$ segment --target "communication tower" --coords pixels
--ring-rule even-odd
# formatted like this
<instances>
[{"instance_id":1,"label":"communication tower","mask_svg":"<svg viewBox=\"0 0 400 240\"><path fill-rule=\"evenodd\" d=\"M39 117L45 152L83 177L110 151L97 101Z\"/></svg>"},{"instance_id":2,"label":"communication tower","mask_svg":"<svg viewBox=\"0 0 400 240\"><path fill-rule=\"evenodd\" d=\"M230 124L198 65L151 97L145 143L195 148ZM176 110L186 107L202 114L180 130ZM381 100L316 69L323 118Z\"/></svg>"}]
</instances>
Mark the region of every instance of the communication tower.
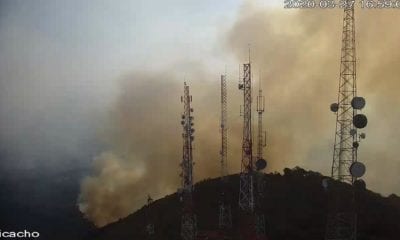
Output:
<instances>
[{"instance_id":1,"label":"communication tower","mask_svg":"<svg viewBox=\"0 0 400 240\"><path fill-rule=\"evenodd\" d=\"M181 164L182 171L180 176L181 176L182 189L180 189L181 199L183 206L182 216L181 223L181 236L183 240L195 240L197 232L197 225L196 216L194 212L193 205L193 165L194 165L192 153L192 141L194 140L193 115L192 117L193 108L191 108L192 97L189 93L189 87L185 81L184 86L184 96L181 97L181 101L184 105L184 111L183 111L181 123L183 127L183 156Z\"/></svg>"},{"instance_id":2,"label":"communication tower","mask_svg":"<svg viewBox=\"0 0 400 240\"><path fill-rule=\"evenodd\" d=\"M219 208L219 229L227 229L231 228L232 224L231 208L228 200L226 194L226 177L228 173L227 168L227 108L227 96L226 79L226 75L221 75L221 123L220 129L221 131L221 148L220 152L221 174L221 185L222 189L221 194L221 200Z\"/></svg>"},{"instance_id":3,"label":"communication tower","mask_svg":"<svg viewBox=\"0 0 400 240\"><path fill-rule=\"evenodd\" d=\"M242 211L250 213L253 213L254 209L254 198L253 189L254 185L253 180L253 166L252 143L252 133L251 108L252 100L251 77L251 64L249 60L249 63L243 64L243 70L244 74L243 77L242 82L239 83L239 89L243 91L244 95L243 112L243 127L242 150L242 157L241 164L240 181L239 202L239 206Z\"/></svg>"},{"instance_id":4,"label":"communication tower","mask_svg":"<svg viewBox=\"0 0 400 240\"><path fill-rule=\"evenodd\" d=\"M263 129L263 123L262 125L263 118L263 114L265 110L265 98L262 94L261 81L261 77L260 75L259 86L259 93L257 97L257 108L258 118L257 151L257 160L255 164L257 172L256 173L257 179L256 183L257 187L256 204L256 209L255 213L256 221L256 233L259 238L260 239L264 237L266 233L265 230L265 219L264 214L261 213L261 208L262 202L261 202L264 192L264 186L263 175L261 171L266 167L266 162L263 157L263 149L266 145L266 133Z\"/></svg>"},{"instance_id":5,"label":"communication tower","mask_svg":"<svg viewBox=\"0 0 400 240\"><path fill-rule=\"evenodd\" d=\"M243 91L243 107L241 113L243 117L243 126L242 149L241 170L240 174L239 197L240 230L240 238L244 240L257 238L256 220L255 211L255 197L254 193L255 179L255 169L253 156L252 127L252 121L251 117L252 113L252 97L251 74L251 70L250 53L249 56L249 62L244 64L243 65L243 76L239 81L238 89Z\"/></svg>"},{"instance_id":6,"label":"communication tower","mask_svg":"<svg viewBox=\"0 0 400 240\"><path fill-rule=\"evenodd\" d=\"M356 72L355 22L354 15L354 0L345 0L343 23L340 73L338 99L336 103L331 104L330 108L336 115L336 121L335 140L331 173L331 178L354 185L358 177L362 177L365 172L365 167L362 163L358 162L357 155L360 140L365 134L358 134L358 129L364 128L367 124L367 118L362 114L357 114L365 105L365 100L361 97L357 97ZM336 202L345 201L344 207L335 206L328 218L325 240L353 240L357 239L357 214L355 209L354 191L352 199L343 199L342 194L336 193ZM327 188L327 181L322 184Z\"/></svg>"}]
</instances>

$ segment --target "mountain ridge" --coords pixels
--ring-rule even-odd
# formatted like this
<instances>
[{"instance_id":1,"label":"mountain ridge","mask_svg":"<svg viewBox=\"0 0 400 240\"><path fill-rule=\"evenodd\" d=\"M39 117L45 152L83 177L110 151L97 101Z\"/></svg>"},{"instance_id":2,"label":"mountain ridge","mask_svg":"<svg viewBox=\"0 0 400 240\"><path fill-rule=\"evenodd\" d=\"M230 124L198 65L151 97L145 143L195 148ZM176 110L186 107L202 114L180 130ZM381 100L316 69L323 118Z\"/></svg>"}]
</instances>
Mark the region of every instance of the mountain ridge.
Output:
<instances>
[{"instance_id":1,"label":"mountain ridge","mask_svg":"<svg viewBox=\"0 0 400 240\"><path fill-rule=\"evenodd\" d=\"M269 239L297 239L312 240L323 239L325 231L327 216L330 211L330 202L335 191L339 191L343 195L343 199L349 198L353 192L350 185L329 179L328 191L322 187L322 180L326 177L317 172L309 171L297 167L293 169L285 168L283 174L278 173L262 174L262 178L265 183L264 193L262 199L261 210L266 218L266 228ZM100 240L148 239L146 232L146 225L151 222L155 227L155 234L153 239L179 239L180 219L181 204L177 193L173 193L155 201L149 206L145 206L125 218L94 231L87 239ZM385 197L366 189L360 188L355 191L357 195L358 223L358 239L373 240L399 240L400 198L395 194ZM218 208L221 186L219 178L203 180L195 184L194 195L195 212L197 216L199 232L210 231L216 231L218 224ZM235 174L227 176L226 193L232 205L233 229L237 229L238 221L237 201L238 197L239 176ZM236 231L232 229L231 234L235 236Z\"/></svg>"}]
</instances>

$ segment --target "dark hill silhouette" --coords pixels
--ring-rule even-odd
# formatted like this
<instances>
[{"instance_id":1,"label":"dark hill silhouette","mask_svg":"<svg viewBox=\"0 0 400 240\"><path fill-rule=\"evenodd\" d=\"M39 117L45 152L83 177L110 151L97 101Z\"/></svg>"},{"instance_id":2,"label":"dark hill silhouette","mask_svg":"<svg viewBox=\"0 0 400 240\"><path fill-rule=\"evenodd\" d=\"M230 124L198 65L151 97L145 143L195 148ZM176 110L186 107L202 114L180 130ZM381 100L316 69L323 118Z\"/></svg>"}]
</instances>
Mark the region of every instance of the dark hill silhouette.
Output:
<instances>
[{"instance_id":1,"label":"dark hill silhouette","mask_svg":"<svg viewBox=\"0 0 400 240\"><path fill-rule=\"evenodd\" d=\"M74 169L72 170L60 172L21 170L5 174L0 174L0 230L3 231L36 231L40 233L39 240L78 240L85 239L88 233L96 228L92 224L82 217L77 206L76 201L79 190L80 179L87 174L88 171L84 169Z\"/></svg>"},{"instance_id":2,"label":"dark hill silhouette","mask_svg":"<svg viewBox=\"0 0 400 240\"><path fill-rule=\"evenodd\" d=\"M325 191L321 184L324 177L318 173L299 168L285 169L283 175L277 173L265 174L261 175L265 183L265 192L262 202L262 210L266 217L267 224L266 228L270 239L316 240L323 239L329 206L327 203L331 202L332 196L336 191L340 191L345 199L352 196L352 189L350 185L330 180L329 190ZM141 240L146 239L146 227L148 215L155 226L155 239L180 239L179 233L180 225L180 202L176 193L153 202L149 207L145 206L127 217L100 229L90 236L89 239L104 240ZM400 240L400 198L393 194L387 198L366 189L357 189L359 230L358 240ZM196 184L195 188L194 197L199 230L213 230L217 228L218 201L221 189L219 179L206 179ZM237 229L237 205L239 180L238 175L229 175L228 180L228 195L232 203L234 229Z\"/></svg>"}]
</instances>

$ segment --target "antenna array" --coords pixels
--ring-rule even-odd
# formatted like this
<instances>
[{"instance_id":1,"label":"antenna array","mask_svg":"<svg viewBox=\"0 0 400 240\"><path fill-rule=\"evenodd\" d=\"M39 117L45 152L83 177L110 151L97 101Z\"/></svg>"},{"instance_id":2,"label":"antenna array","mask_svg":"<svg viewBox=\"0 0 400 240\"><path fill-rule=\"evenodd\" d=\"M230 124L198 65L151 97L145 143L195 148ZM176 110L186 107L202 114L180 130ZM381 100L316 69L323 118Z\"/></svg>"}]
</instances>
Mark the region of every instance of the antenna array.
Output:
<instances>
[{"instance_id":1,"label":"antenna array","mask_svg":"<svg viewBox=\"0 0 400 240\"><path fill-rule=\"evenodd\" d=\"M194 139L193 132L194 134L193 123L193 115L192 117L193 108L191 108L192 97L189 93L189 87L185 81L184 86L184 96L181 97L181 101L184 105L184 111L182 117L181 123L183 127L183 156L181 164L182 171L181 173L182 185L182 189L180 190L181 196L181 200L183 203L183 209L181 223L181 236L183 240L195 240L197 232L197 223L196 218L193 207L193 199L192 195L193 189L193 165L194 165L192 153L192 142Z\"/></svg>"},{"instance_id":2,"label":"antenna array","mask_svg":"<svg viewBox=\"0 0 400 240\"><path fill-rule=\"evenodd\" d=\"M331 104L330 108L336 115L336 121L335 140L331 176L334 179L354 185L358 177L361 177L365 171L365 167L362 163L358 162L357 155L360 139L357 130L363 128L367 125L367 118L362 114L357 114L365 105L365 101L362 97L357 97L356 72L355 24L354 17L354 1L350 0L345 0L342 37L341 61L338 98L337 103ZM344 207L334 206L333 212L329 215L326 229L325 240L357 240L357 217L354 190L352 199L344 199L341 193L336 193L336 202L345 201ZM327 181L322 184L327 188Z\"/></svg>"}]
</instances>

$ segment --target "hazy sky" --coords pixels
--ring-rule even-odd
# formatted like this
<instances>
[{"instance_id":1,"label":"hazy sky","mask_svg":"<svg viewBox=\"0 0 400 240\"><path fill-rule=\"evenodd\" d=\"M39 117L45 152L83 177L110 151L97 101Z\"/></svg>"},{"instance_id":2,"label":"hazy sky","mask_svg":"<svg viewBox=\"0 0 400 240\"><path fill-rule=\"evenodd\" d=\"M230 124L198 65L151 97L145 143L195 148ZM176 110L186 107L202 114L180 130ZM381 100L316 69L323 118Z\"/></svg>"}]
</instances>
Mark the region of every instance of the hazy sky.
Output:
<instances>
[{"instance_id":1,"label":"hazy sky","mask_svg":"<svg viewBox=\"0 0 400 240\"><path fill-rule=\"evenodd\" d=\"M101 0L85 1L38 0L32 1L1 1L0 3L0 98L1 146L3 153L15 156L12 162L20 167L27 166L35 166L35 159L61 152L74 155L88 150L82 148L93 145L95 128L99 121L98 115L104 113L115 98L119 87L118 82L119 78L137 69L155 69L169 65L177 61L195 61L209 57L211 65L219 61L217 48L218 30L231 24L241 1L117 1L105 1ZM187 74L184 69L180 69L182 78ZM52 157L51 161L57 161L58 157Z\"/></svg>"}]
</instances>

